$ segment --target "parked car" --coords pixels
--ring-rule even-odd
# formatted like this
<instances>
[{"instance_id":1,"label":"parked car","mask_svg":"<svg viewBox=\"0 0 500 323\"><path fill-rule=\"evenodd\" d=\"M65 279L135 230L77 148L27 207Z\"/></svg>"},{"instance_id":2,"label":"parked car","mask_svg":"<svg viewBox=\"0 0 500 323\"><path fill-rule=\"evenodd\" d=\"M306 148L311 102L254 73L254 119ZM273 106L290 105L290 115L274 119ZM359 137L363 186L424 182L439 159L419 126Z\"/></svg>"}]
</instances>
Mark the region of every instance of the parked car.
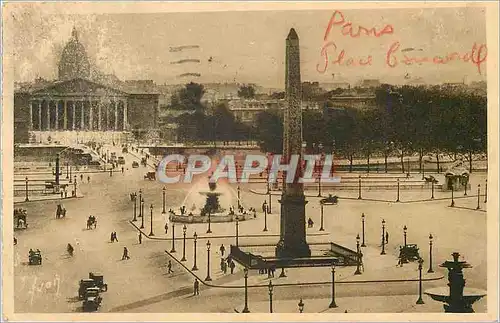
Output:
<instances>
[{"instance_id":1,"label":"parked car","mask_svg":"<svg viewBox=\"0 0 500 323\"><path fill-rule=\"evenodd\" d=\"M119 156L121 157L118 157L118 164L124 165L125 164L125 160L123 156Z\"/></svg>"}]
</instances>

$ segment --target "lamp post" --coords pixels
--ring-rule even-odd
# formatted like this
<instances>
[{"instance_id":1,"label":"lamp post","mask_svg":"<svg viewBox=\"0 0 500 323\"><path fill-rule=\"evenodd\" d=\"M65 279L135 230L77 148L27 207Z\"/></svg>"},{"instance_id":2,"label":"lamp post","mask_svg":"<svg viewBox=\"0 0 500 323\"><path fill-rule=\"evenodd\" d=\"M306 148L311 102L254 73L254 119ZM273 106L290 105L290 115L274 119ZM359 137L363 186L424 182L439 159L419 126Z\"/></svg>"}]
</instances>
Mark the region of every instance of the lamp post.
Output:
<instances>
[{"instance_id":1,"label":"lamp post","mask_svg":"<svg viewBox=\"0 0 500 323\"><path fill-rule=\"evenodd\" d=\"M142 198L142 200L140 202L140 207L142 216L141 219L141 227L139 228L143 229L144 227L144 217L145 219L144 212L144 198Z\"/></svg>"},{"instance_id":2,"label":"lamp post","mask_svg":"<svg viewBox=\"0 0 500 323\"><path fill-rule=\"evenodd\" d=\"M269 190L268 193L268 197L269 201L268 205L269 209L268 207L268 213L271 214L272 214L272 201L271 190Z\"/></svg>"},{"instance_id":3,"label":"lamp post","mask_svg":"<svg viewBox=\"0 0 500 323\"><path fill-rule=\"evenodd\" d=\"M400 182L398 177L397 179L397 197L396 202L400 202Z\"/></svg>"},{"instance_id":4,"label":"lamp post","mask_svg":"<svg viewBox=\"0 0 500 323\"><path fill-rule=\"evenodd\" d=\"M235 225L236 231L236 237L235 235L236 241L236 245L238 248L238 243L239 227L239 220L237 216Z\"/></svg>"},{"instance_id":5,"label":"lamp post","mask_svg":"<svg viewBox=\"0 0 500 323\"><path fill-rule=\"evenodd\" d=\"M298 304L300 314L301 313L303 313L304 308L305 304L303 302L302 298L301 298Z\"/></svg>"},{"instance_id":6,"label":"lamp post","mask_svg":"<svg viewBox=\"0 0 500 323\"><path fill-rule=\"evenodd\" d=\"M464 188L464 196L467 196L467 185L469 184L465 183Z\"/></svg>"},{"instance_id":7,"label":"lamp post","mask_svg":"<svg viewBox=\"0 0 500 323\"><path fill-rule=\"evenodd\" d=\"M451 202L450 207L454 207L455 204L454 199L454 188L452 184L451 189Z\"/></svg>"},{"instance_id":8,"label":"lamp post","mask_svg":"<svg viewBox=\"0 0 500 323\"><path fill-rule=\"evenodd\" d=\"M25 200L26 202L29 201L28 190L28 178L26 175L25 180Z\"/></svg>"},{"instance_id":9,"label":"lamp post","mask_svg":"<svg viewBox=\"0 0 500 323\"><path fill-rule=\"evenodd\" d=\"M150 231L149 236L154 236L153 229L153 204L151 204L150 207Z\"/></svg>"},{"instance_id":10,"label":"lamp post","mask_svg":"<svg viewBox=\"0 0 500 323\"><path fill-rule=\"evenodd\" d=\"M244 301L245 299L244 309L243 309L242 313L248 313L250 312L248 308L248 270L245 266L244 270L245 288L245 295Z\"/></svg>"},{"instance_id":11,"label":"lamp post","mask_svg":"<svg viewBox=\"0 0 500 323\"><path fill-rule=\"evenodd\" d=\"M74 197L77 197L77 177L78 176L74 175L74 183L73 181L74 187Z\"/></svg>"},{"instance_id":12,"label":"lamp post","mask_svg":"<svg viewBox=\"0 0 500 323\"><path fill-rule=\"evenodd\" d=\"M403 228L404 236L404 245L406 248L407 244L407 228L405 224Z\"/></svg>"},{"instance_id":13,"label":"lamp post","mask_svg":"<svg viewBox=\"0 0 500 323\"><path fill-rule=\"evenodd\" d=\"M361 247L366 247L365 240L365 215L363 212L361 217L362 221L362 242Z\"/></svg>"},{"instance_id":14,"label":"lamp post","mask_svg":"<svg viewBox=\"0 0 500 323\"><path fill-rule=\"evenodd\" d=\"M487 180L486 178L485 185L485 196L484 203L487 203Z\"/></svg>"},{"instance_id":15,"label":"lamp post","mask_svg":"<svg viewBox=\"0 0 500 323\"><path fill-rule=\"evenodd\" d=\"M186 234L187 228L185 224L184 223L183 230L183 255L181 261L186 261L185 255L186 247Z\"/></svg>"},{"instance_id":16,"label":"lamp post","mask_svg":"<svg viewBox=\"0 0 500 323\"><path fill-rule=\"evenodd\" d=\"M409 178L410 172L410 158L408 158L407 161L407 175Z\"/></svg>"},{"instance_id":17,"label":"lamp post","mask_svg":"<svg viewBox=\"0 0 500 323\"><path fill-rule=\"evenodd\" d=\"M205 281L212 281L212 278L210 276L210 250L211 244L209 240L208 240L206 245L207 247L207 275L205 279Z\"/></svg>"},{"instance_id":18,"label":"lamp post","mask_svg":"<svg viewBox=\"0 0 500 323\"><path fill-rule=\"evenodd\" d=\"M324 231L324 226L323 228L324 220L324 207L323 203L320 202L320 227L319 231Z\"/></svg>"},{"instance_id":19,"label":"lamp post","mask_svg":"<svg viewBox=\"0 0 500 323\"><path fill-rule=\"evenodd\" d=\"M428 273L432 273L434 272L432 266L432 252L433 242L433 238L432 234L429 234L429 268L427 272Z\"/></svg>"},{"instance_id":20,"label":"lamp post","mask_svg":"<svg viewBox=\"0 0 500 323\"><path fill-rule=\"evenodd\" d=\"M361 194L361 175L359 175L358 180L358 199L362 199Z\"/></svg>"},{"instance_id":21,"label":"lamp post","mask_svg":"<svg viewBox=\"0 0 500 323\"><path fill-rule=\"evenodd\" d=\"M478 184L478 188L477 192L478 190L477 199L477 205L476 210L479 210L480 208L480 184Z\"/></svg>"},{"instance_id":22,"label":"lamp post","mask_svg":"<svg viewBox=\"0 0 500 323\"><path fill-rule=\"evenodd\" d=\"M208 211L208 227L206 233L209 234L207 233L212 233L211 228L211 211Z\"/></svg>"},{"instance_id":23,"label":"lamp post","mask_svg":"<svg viewBox=\"0 0 500 323\"><path fill-rule=\"evenodd\" d=\"M140 204L142 200L142 189L140 189L139 192L139 202ZM139 217L143 217L142 216L141 204L139 206Z\"/></svg>"},{"instance_id":24,"label":"lamp post","mask_svg":"<svg viewBox=\"0 0 500 323\"><path fill-rule=\"evenodd\" d=\"M422 267L424 260L421 258L420 257L418 261L419 279L419 297L417 301L416 300L416 304L424 304L424 302L422 298Z\"/></svg>"},{"instance_id":25,"label":"lamp post","mask_svg":"<svg viewBox=\"0 0 500 323\"><path fill-rule=\"evenodd\" d=\"M265 232L268 231L267 226L267 203L265 200L263 204L264 206L264 227L263 231Z\"/></svg>"},{"instance_id":26,"label":"lamp post","mask_svg":"<svg viewBox=\"0 0 500 323\"><path fill-rule=\"evenodd\" d=\"M69 173L70 171L69 176L69 183L72 183L72 177L73 179L72 174L72 168L73 167L69 166Z\"/></svg>"},{"instance_id":27,"label":"lamp post","mask_svg":"<svg viewBox=\"0 0 500 323\"><path fill-rule=\"evenodd\" d=\"M166 189L167 188L163 187L162 192L162 214L165 214L166 212L165 208L166 198Z\"/></svg>"},{"instance_id":28,"label":"lamp post","mask_svg":"<svg viewBox=\"0 0 500 323\"><path fill-rule=\"evenodd\" d=\"M69 162L66 162L66 179L70 178L69 177Z\"/></svg>"},{"instance_id":29,"label":"lamp post","mask_svg":"<svg viewBox=\"0 0 500 323\"><path fill-rule=\"evenodd\" d=\"M357 234L356 239L357 256L357 260L356 267L357 267L355 272L354 275L359 275L361 274L360 267L360 260L361 262L360 255L360 238L359 234Z\"/></svg>"},{"instance_id":30,"label":"lamp post","mask_svg":"<svg viewBox=\"0 0 500 323\"><path fill-rule=\"evenodd\" d=\"M175 222L172 221L172 247L170 253L174 253L176 252L175 247Z\"/></svg>"},{"instance_id":31,"label":"lamp post","mask_svg":"<svg viewBox=\"0 0 500 323\"><path fill-rule=\"evenodd\" d=\"M136 222L137 220L137 194L135 191L134 196L134 216L132 221Z\"/></svg>"},{"instance_id":32,"label":"lamp post","mask_svg":"<svg viewBox=\"0 0 500 323\"><path fill-rule=\"evenodd\" d=\"M385 221L383 218L382 223L382 248L381 255L385 255L386 254L385 249Z\"/></svg>"},{"instance_id":33,"label":"lamp post","mask_svg":"<svg viewBox=\"0 0 500 323\"><path fill-rule=\"evenodd\" d=\"M431 183L431 199L434 199L434 181L432 178Z\"/></svg>"},{"instance_id":34,"label":"lamp post","mask_svg":"<svg viewBox=\"0 0 500 323\"><path fill-rule=\"evenodd\" d=\"M329 304L329 308L336 308L337 306L336 302L335 301L335 263L332 263L331 271L332 275L332 290L331 303Z\"/></svg>"},{"instance_id":35,"label":"lamp post","mask_svg":"<svg viewBox=\"0 0 500 323\"><path fill-rule=\"evenodd\" d=\"M241 207L240 198L240 187L238 184L237 189L237 199L238 211Z\"/></svg>"},{"instance_id":36,"label":"lamp post","mask_svg":"<svg viewBox=\"0 0 500 323\"><path fill-rule=\"evenodd\" d=\"M198 269L196 264L197 252L197 247L196 249L197 243L197 233L195 232L193 236L194 238L194 264L191 270L193 271L197 271Z\"/></svg>"},{"instance_id":37,"label":"lamp post","mask_svg":"<svg viewBox=\"0 0 500 323\"><path fill-rule=\"evenodd\" d=\"M269 281L268 289L269 291L269 312L272 313L273 313L272 297L273 295L273 286L272 281Z\"/></svg>"},{"instance_id":38,"label":"lamp post","mask_svg":"<svg viewBox=\"0 0 500 323\"><path fill-rule=\"evenodd\" d=\"M426 179L425 178L425 161L422 157L422 180Z\"/></svg>"}]
</instances>

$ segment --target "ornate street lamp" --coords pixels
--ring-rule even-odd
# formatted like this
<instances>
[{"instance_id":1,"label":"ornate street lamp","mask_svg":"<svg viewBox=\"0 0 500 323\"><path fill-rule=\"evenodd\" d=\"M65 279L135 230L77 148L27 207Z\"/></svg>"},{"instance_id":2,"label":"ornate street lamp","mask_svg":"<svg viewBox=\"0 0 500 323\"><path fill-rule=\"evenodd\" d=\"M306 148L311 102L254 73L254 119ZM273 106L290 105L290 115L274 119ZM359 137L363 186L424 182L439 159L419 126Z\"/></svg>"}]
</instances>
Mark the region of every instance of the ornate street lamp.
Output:
<instances>
[{"instance_id":1,"label":"ornate street lamp","mask_svg":"<svg viewBox=\"0 0 500 323\"><path fill-rule=\"evenodd\" d=\"M434 181L432 178L431 185L431 199L434 199Z\"/></svg>"},{"instance_id":2,"label":"ornate street lamp","mask_svg":"<svg viewBox=\"0 0 500 323\"><path fill-rule=\"evenodd\" d=\"M242 312L243 313L248 313L250 312L248 308L248 270L245 266L244 270L245 288L245 301L244 308Z\"/></svg>"},{"instance_id":3,"label":"ornate street lamp","mask_svg":"<svg viewBox=\"0 0 500 323\"><path fill-rule=\"evenodd\" d=\"M324 206L322 202L320 200L320 227L319 231L324 231L324 226L323 228L324 220Z\"/></svg>"},{"instance_id":4,"label":"ornate street lamp","mask_svg":"<svg viewBox=\"0 0 500 323\"><path fill-rule=\"evenodd\" d=\"M268 206L268 213L271 214L272 214L272 201L271 190L269 190L268 193L268 197L269 201Z\"/></svg>"},{"instance_id":5,"label":"ornate street lamp","mask_svg":"<svg viewBox=\"0 0 500 323\"><path fill-rule=\"evenodd\" d=\"M265 200L263 204L264 206L264 220L265 220L263 232L268 231L267 226L267 203Z\"/></svg>"},{"instance_id":6,"label":"ornate street lamp","mask_svg":"<svg viewBox=\"0 0 500 323\"><path fill-rule=\"evenodd\" d=\"M176 252L175 247L175 222L172 221L172 247L170 253L174 253Z\"/></svg>"},{"instance_id":7,"label":"ornate street lamp","mask_svg":"<svg viewBox=\"0 0 500 323\"><path fill-rule=\"evenodd\" d=\"M66 179L70 178L69 177L69 162L66 162Z\"/></svg>"},{"instance_id":8,"label":"ornate street lamp","mask_svg":"<svg viewBox=\"0 0 500 323\"><path fill-rule=\"evenodd\" d=\"M193 236L194 238L194 264L191 270L193 271L197 271L198 269L196 265L197 255L197 250L196 245L197 247L197 233L195 232Z\"/></svg>"},{"instance_id":9,"label":"ornate street lamp","mask_svg":"<svg viewBox=\"0 0 500 323\"><path fill-rule=\"evenodd\" d=\"M76 199L77 195L77 177L75 174L74 179L74 183L73 181L74 187L74 196Z\"/></svg>"},{"instance_id":10,"label":"ornate street lamp","mask_svg":"<svg viewBox=\"0 0 500 323\"><path fill-rule=\"evenodd\" d=\"M398 177L397 179L397 197L396 202L400 202L400 182Z\"/></svg>"},{"instance_id":11,"label":"ornate street lamp","mask_svg":"<svg viewBox=\"0 0 500 323\"><path fill-rule=\"evenodd\" d=\"M382 248L381 255L385 255L386 254L385 249L385 219L383 219L382 222Z\"/></svg>"},{"instance_id":12,"label":"ornate street lamp","mask_svg":"<svg viewBox=\"0 0 500 323\"><path fill-rule=\"evenodd\" d=\"M362 242L361 247L366 247L365 240L365 215L363 212L361 217L362 219Z\"/></svg>"},{"instance_id":13,"label":"ornate street lamp","mask_svg":"<svg viewBox=\"0 0 500 323\"><path fill-rule=\"evenodd\" d=\"M429 234L429 268L427 272L428 273L432 273L434 272L432 266L432 252L433 242L433 238L432 234Z\"/></svg>"},{"instance_id":14,"label":"ornate street lamp","mask_svg":"<svg viewBox=\"0 0 500 323\"><path fill-rule=\"evenodd\" d=\"M212 233L211 228L211 211L208 211L208 227L206 233L209 234L207 233Z\"/></svg>"},{"instance_id":15,"label":"ornate street lamp","mask_svg":"<svg viewBox=\"0 0 500 323\"><path fill-rule=\"evenodd\" d=\"M361 260L360 253L361 255L360 246L360 238L359 234L357 234L356 239L357 256L357 260L356 267L357 267L355 272L354 275L359 275L361 274L360 267Z\"/></svg>"},{"instance_id":16,"label":"ornate street lamp","mask_svg":"<svg viewBox=\"0 0 500 323\"><path fill-rule=\"evenodd\" d=\"M477 205L476 210L479 210L480 208L480 184L478 184L478 188L477 192L478 190L477 198L478 196L477 201Z\"/></svg>"},{"instance_id":17,"label":"ornate street lamp","mask_svg":"<svg viewBox=\"0 0 500 323\"><path fill-rule=\"evenodd\" d=\"M142 200L142 189L140 189L139 192L139 202L140 204ZM143 216L141 206L141 204L139 206L139 217L142 217Z\"/></svg>"},{"instance_id":18,"label":"ornate street lamp","mask_svg":"<svg viewBox=\"0 0 500 323\"><path fill-rule=\"evenodd\" d=\"M238 184L237 189L237 199L238 211L241 207L240 198L240 187Z\"/></svg>"},{"instance_id":19,"label":"ornate street lamp","mask_svg":"<svg viewBox=\"0 0 500 323\"><path fill-rule=\"evenodd\" d=\"M305 304L303 302L302 298L301 298L298 304L300 314L301 313L303 313L304 308Z\"/></svg>"},{"instance_id":20,"label":"ornate street lamp","mask_svg":"<svg viewBox=\"0 0 500 323\"><path fill-rule=\"evenodd\" d=\"M28 178L26 175L25 182L25 200L26 202L29 201L28 190Z\"/></svg>"},{"instance_id":21,"label":"ornate street lamp","mask_svg":"<svg viewBox=\"0 0 500 323\"><path fill-rule=\"evenodd\" d=\"M273 306L272 302L273 290L273 286L272 281L269 281L268 289L269 291L269 312L272 313L273 313Z\"/></svg>"},{"instance_id":22,"label":"ornate street lamp","mask_svg":"<svg viewBox=\"0 0 500 323\"><path fill-rule=\"evenodd\" d=\"M210 250L211 244L209 240L208 240L206 244L207 248L207 275L205 279L205 281L212 281L211 277L210 276Z\"/></svg>"},{"instance_id":23,"label":"ornate street lamp","mask_svg":"<svg viewBox=\"0 0 500 323\"><path fill-rule=\"evenodd\" d=\"M235 226L236 230L236 245L238 248L239 243L238 245L239 228L239 220L237 216L236 218Z\"/></svg>"},{"instance_id":24,"label":"ornate street lamp","mask_svg":"<svg viewBox=\"0 0 500 323\"><path fill-rule=\"evenodd\" d=\"M332 290L331 303L329 304L329 308L336 308L337 306L336 302L335 301L335 263L332 263L331 271L332 275Z\"/></svg>"},{"instance_id":25,"label":"ornate street lamp","mask_svg":"<svg viewBox=\"0 0 500 323\"><path fill-rule=\"evenodd\" d=\"M455 204L454 199L454 188L452 184L451 189L451 202L450 207L454 207Z\"/></svg>"},{"instance_id":26,"label":"ornate street lamp","mask_svg":"<svg viewBox=\"0 0 500 323\"><path fill-rule=\"evenodd\" d=\"M150 207L150 231L149 236L154 236L153 229L153 204L151 204Z\"/></svg>"},{"instance_id":27,"label":"ornate street lamp","mask_svg":"<svg viewBox=\"0 0 500 323\"><path fill-rule=\"evenodd\" d=\"M418 261L419 279L419 297L417 301L416 300L416 304L424 304L424 302L422 298L422 267L424 260L421 258L420 257Z\"/></svg>"},{"instance_id":28,"label":"ornate street lamp","mask_svg":"<svg viewBox=\"0 0 500 323\"><path fill-rule=\"evenodd\" d=\"M72 172L72 166L69 167L69 173L70 171L69 176L69 183L72 183L72 177L73 179Z\"/></svg>"},{"instance_id":29,"label":"ornate street lamp","mask_svg":"<svg viewBox=\"0 0 500 323\"><path fill-rule=\"evenodd\" d=\"M135 191L134 196L134 216L132 221L136 222L137 220L137 194Z\"/></svg>"},{"instance_id":30,"label":"ornate street lamp","mask_svg":"<svg viewBox=\"0 0 500 323\"><path fill-rule=\"evenodd\" d=\"M166 189L167 188L163 187L162 192L162 214L165 214L166 212L165 208L166 200Z\"/></svg>"},{"instance_id":31,"label":"ornate street lamp","mask_svg":"<svg viewBox=\"0 0 500 323\"><path fill-rule=\"evenodd\" d=\"M404 245L406 248L407 244L407 228L405 224L403 228L404 236Z\"/></svg>"},{"instance_id":32,"label":"ornate street lamp","mask_svg":"<svg viewBox=\"0 0 500 323\"><path fill-rule=\"evenodd\" d=\"M140 206L142 216L141 219L141 227L139 228L144 229L145 225L144 227L144 217L145 219L144 212L144 198L142 198L141 203L141 208Z\"/></svg>"},{"instance_id":33,"label":"ornate street lamp","mask_svg":"<svg viewBox=\"0 0 500 323\"><path fill-rule=\"evenodd\" d=\"M183 255L181 261L186 261L185 255L186 249L186 234L187 228L185 224L184 223L183 230Z\"/></svg>"},{"instance_id":34,"label":"ornate street lamp","mask_svg":"<svg viewBox=\"0 0 500 323\"><path fill-rule=\"evenodd\" d=\"M359 175L358 178L358 199L362 199L361 194L361 175Z\"/></svg>"}]
</instances>

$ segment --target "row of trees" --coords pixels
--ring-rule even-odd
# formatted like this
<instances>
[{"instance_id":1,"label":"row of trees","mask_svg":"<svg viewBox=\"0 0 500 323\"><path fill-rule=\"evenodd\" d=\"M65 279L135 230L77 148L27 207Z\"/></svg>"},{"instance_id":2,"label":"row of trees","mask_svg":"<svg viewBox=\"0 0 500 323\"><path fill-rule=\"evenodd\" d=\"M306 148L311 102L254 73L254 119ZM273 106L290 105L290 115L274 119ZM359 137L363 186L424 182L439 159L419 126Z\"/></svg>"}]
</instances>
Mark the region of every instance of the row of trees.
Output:
<instances>
[{"instance_id":1,"label":"row of trees","mask_svg":"<svg viewBox=\"0 0 500 323\"><path fill-rule=\"evenodd\" d=\"M439 169L439 153L462 154L469 162L469 167L472 171L472 154L486 152L487 136L487 124L486 119L487 105L486 98L471 93L446 91L436 87L432 88L405 86L399 87L384 85L376 89L376 106L363 110L348 108L326 108L322 111L303 111L303 136L309 150L317 152L321 146L324 151L331 151L350 160L352 169L353 157L366 157L368 165L370 157L375 154L384 156L387 164L387 156L398 154L401 159L401 167L404 171L403 156L419 152L421 165L423 155L430 153L436 154ZM266 112L261 114L257 120L257 133L263 150L276 152L280 152L282 127L279 116Z\"/></svg>"},{"instance_id":2,"label":"row of trees","mask_svg":"<svg viewBox=\"0 0 500 323\"><path fill-rule=\"evenodd\" d=\"M485 97L466 92L451 91L437 87L430 88L424 87L383 85L375 90L375 105L364 110L360 110L347 107L336 108L326 107L322 110L307 110L303 112L303 136L309 151L316 152L321 148L326 152L334 151L336 155L346 158L352 162L355 157L365 157L370 164L370 157L384 155L387 164L387 157L397 154L401 159L401 167L404 171L404 156L418 152L421 162L424 155L431 153L436 155L439 169L439 153L462 154L469 162L469 168L472 169L472 155L486 151L487 137L487 124L486 120L487 102ZM263 111L258 114L254 125L249 126L238 122L225 104L220 104L209 110L200 102L205 90L202 85L191 83L173 96L170 108L194 111L177 117L179 141L213 141L258 140L263 151L277 153L282 151L283 124L281 111ZM250 97L254 95L253 86L241 86L240 91L242 97Z\"/></svg>"}]
</instances>

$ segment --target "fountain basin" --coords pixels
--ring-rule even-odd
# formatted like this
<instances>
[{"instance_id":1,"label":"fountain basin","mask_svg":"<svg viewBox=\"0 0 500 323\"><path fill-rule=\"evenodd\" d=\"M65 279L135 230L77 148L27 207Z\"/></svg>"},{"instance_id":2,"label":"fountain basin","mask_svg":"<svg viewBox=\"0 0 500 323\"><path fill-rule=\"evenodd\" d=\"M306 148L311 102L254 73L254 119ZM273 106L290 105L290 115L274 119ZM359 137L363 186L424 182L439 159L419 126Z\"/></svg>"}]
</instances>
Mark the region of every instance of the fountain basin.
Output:
<instances>
[{"instance_id":1,"label":"fountain basin","mask_svg":"<svg viewBox=\"0 0 500 323\"><path fill-rule=\"evenodd\" d=\"M168 219L172 222L181 223L208 223L209 216L203 216L195 214L189 215L182 215L170 214ZM254 216L250 214L235 214L231 215L227 214L212 214L210 217L210 222L213 223L234 222L237 218L239 222L240 221L244 221L248 220Z\"/></svg>"}]
</instances>

